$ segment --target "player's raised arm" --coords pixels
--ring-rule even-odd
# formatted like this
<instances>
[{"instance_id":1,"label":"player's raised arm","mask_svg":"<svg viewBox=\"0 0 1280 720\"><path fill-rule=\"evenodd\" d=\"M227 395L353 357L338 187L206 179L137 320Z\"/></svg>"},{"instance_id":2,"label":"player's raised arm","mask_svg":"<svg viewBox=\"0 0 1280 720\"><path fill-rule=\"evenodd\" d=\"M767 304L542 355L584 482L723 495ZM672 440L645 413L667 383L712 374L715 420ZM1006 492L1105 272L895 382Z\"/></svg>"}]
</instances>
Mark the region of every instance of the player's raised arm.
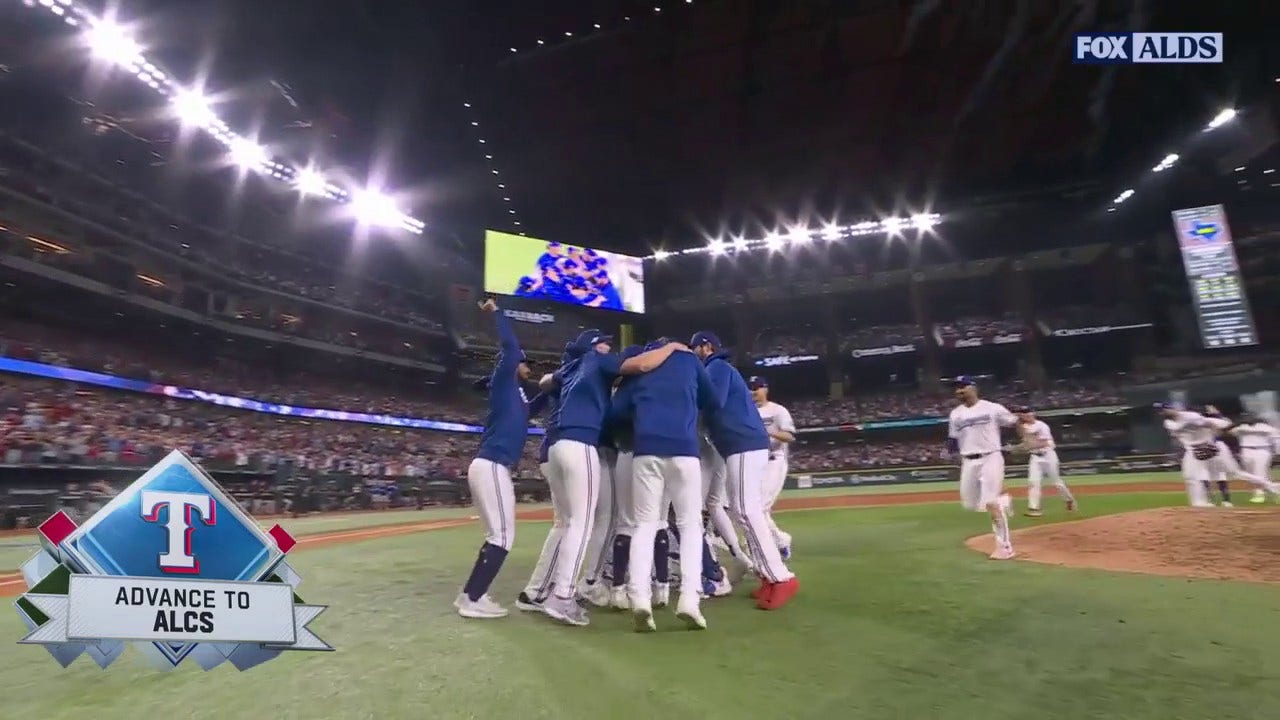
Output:
<instances>
[{"instance_id":1,"label":"player's raised arm","mask_svg":"<svg viewBox=\"0 0 1280 720\"><path fill-rule=\"evenodd\" d=\"M1003 427L1015 427L1018 423L1018 417L1001 404L995 404L993 410L994 416L998 424Z\"/></svg>"}]
</instances>

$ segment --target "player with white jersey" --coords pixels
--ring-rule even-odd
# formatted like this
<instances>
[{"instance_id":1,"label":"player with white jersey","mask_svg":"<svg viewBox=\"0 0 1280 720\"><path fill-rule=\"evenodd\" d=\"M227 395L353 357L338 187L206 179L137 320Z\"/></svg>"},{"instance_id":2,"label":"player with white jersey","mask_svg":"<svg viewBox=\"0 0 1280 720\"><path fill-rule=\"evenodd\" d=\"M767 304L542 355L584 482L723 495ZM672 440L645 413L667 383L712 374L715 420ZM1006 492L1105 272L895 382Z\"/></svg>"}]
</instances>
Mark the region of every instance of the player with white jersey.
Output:
<instances>
[{"instance_id":1,"label":"player with white jersey","mask_svg":"<svg viewBox=\"0 0 1280 720\"><path fill-rule=\"evenodd\" d=\"M1280 430L1257 415L1249 414L1244 418L1244 422L1230 429L1230 433L1236 437L1240 446L1240 459L1245 471L1269 479L1271 465L1274 454L1280 446ZM1265 492L1260 488L1256 488L1250 502L1255 503L1265 503Z\"/></svg>"},{"instance_id":2,"label":"player with white jersey","mask_svg":"<svg viewBox=\"0 0 1280 720\"><path fill-rule=\"evenodd\" d=\"M730 584L737 584L746 574L754 569L749 553L744 550L740 542L737 529L727 509L726 464L704 430L701 436L701 463L705 508L711 528L714 532L713 545L717 541L728 552L735 562L731 566L733 571L727 579Z\"/></svg>"},{"instance_id":3,"label":"player with white jersey","mask_svg":"<svg viewBox=\"0 0 1280 720\"><path fill-rule=\"evenodd\" d=\"M1005 463L1002 452L1001 427L1013 427L1018 421L1017 417L1002 405L978 398L977 384L968 376L959 376L954 382L956 398L962 403L952 410L949 417L948 448L961 456L960 491L962 506L969 510L989 513L991 520L996 546L990 557L998 561L1015 557L1008 520L1010 499L1003 489Z\"/></svg>"},{"instance_id":4,"label":"player with white jersey","mask_svg":"<svg viewBox=\"0 0 1280 720\"><path fill-rule=\"evenodd\" d=\"M1183 447L1182 471L1192 507L1211 507L1206 488L1207 481L1220 474L1244 480L1259 487L1272 496L1280 495L1280 487L1266 478L1245 471L1237 466L1219 446L1218 434L1230 427L1231 421L1219 416L1212 406L1206 407L1207 415L1184 410L1171 403L1157 403L1156 407L1165 418L1164 427Z\"/></svg>"},{"instance_id":5,"label":"player with white jersey","mask_svg":"<svg viewBox=\"0 0 1280 720\"><path fill-rule=\"evenodd\" d=\"M1064 501L1067 511L1075 511L1076 503L1073 495L1061 476L1060 463L1051 429L1044 421L1037 419L1032 408L1022 407L1016 410L1018 417L1018 431L1022 439L1022 449L1029 453L1028 466L1028 507L1026 515L1030 517L1040 517L1042 513L1041 505L1042 483L1046 480L1053 484Z\"/></svg>"},{"instance_id":6,"label":"player with white jersey","mask_svg":"<svg viewBox=\"0 0 1280 720\"><path fill-rule=\"evenodd\" d=\"M765 506L766 517L774 540L784 560L790 559L792 539L789 534L779 529L772 514L773 507L784 486L787 476L790 444L795 440L796 429L791 415L785 407L769 400L767 379L754 375L747 383L769 437L769 455L762 496Z\"/></svg>"}]
</instances>

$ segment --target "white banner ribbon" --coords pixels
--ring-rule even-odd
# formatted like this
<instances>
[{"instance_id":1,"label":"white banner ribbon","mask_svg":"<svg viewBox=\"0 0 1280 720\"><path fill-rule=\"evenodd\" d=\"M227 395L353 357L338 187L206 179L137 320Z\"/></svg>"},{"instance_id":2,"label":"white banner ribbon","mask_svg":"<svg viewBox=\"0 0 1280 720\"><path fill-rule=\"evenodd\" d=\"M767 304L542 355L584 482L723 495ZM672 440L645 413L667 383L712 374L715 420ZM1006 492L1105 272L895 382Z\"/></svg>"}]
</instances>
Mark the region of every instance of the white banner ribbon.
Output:
<instances>
[{"instance_id":1,"label":"white banner ribbon","mask_svg":"<svg viewBox=\"0 0 1280 720\"><path fill-rule=\"evenodd\" d=\"M283 583L239 582L72 575L67 595L29 594L23 596L50 619L23 638L21 643L34 644L120 640L177 643L246 643L267 645L272 649L331 650L330 646L305 627L325 610L325 606L293 605L293 588Z\"/></svg>"}]
</instances>

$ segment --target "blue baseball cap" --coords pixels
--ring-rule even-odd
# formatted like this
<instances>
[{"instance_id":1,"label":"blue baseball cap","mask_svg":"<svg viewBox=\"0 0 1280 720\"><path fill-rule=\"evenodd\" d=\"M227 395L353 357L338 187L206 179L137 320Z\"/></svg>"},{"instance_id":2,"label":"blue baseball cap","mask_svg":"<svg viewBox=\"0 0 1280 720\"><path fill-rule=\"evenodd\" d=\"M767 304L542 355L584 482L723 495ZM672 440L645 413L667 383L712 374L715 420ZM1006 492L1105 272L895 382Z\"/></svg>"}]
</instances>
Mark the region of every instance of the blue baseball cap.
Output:
<instances>
[{"instance_id":1,"label":"blue baseball cap","mask_svg":"<svg viewBox=\"0 0 1280 720\"><path fill-rule=\"evenodd\" d=\"M762 376L752 376L748 381L748 387L752 390L769 387L767 379Z\"/></svg>"},{"instance_id":2,"label":"blue baseball cap","mask_svg":"<svg viewBox=\"0 0 1280 720\"><path fill-rule=\"evenodd\" d=\"M690 348L695 348L705 344L711 344L715 350L719 350L722 346L721 341L716 334L709 331L698 331L692 337L689 343Z\"/></svg>"},{"instance_id":3,"label":"blue baseball cap","mask_svg":"<svg viewBox=\"0 0 1280 720\"><path fill-rule=\"evenodd\" d=\"M953 379L953 386L958 387L976 386L976 381L971 376L965 375L960 375Z\"/></svg>"},{"instance_id":4,"label":"blue baseball cap","mask_svg":"<svg viewBox=\"0 0 1280 720\"><path fill-rule=\"evenodd\" d=\"M637 356L645 350L640 345L629 345L621 351L620 356L623 361Z\"/></svg>"},{"instance_id":5,"label":"blue baseball cap","mask_svg":"<svg viewBox=\"0 0 1280 720\"><path fill-rule=\"evenodd\" d=\"M589 329L581 332L572 343L572 351L580 353L585 352L600 343L612 341L612 336L608 335L597 329Z\"/></svg>"}]
</instances>

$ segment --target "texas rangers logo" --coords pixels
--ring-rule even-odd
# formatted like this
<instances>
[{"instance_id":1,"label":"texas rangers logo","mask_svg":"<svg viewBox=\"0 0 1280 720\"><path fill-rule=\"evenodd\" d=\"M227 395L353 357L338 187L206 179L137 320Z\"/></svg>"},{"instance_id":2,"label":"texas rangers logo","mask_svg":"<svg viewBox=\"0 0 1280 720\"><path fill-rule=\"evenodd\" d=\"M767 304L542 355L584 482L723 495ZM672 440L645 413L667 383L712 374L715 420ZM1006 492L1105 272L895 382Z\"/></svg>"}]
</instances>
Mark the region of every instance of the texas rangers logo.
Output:
<instances>
[{"instance_id":1,"label":"texas rangers logo","mask_svg":"<svg viewBox=\"0 0 1280 720\"><path fill-rule=\"evenodd\" d=\"M265 662L285 650L333 650L305 627L326 608L304 604L293 592L301 580L283 557L297 542L278 524L266 532L199 467L179 451L175 450L79 527L61 510L38 527L43 548L21 568L29 590L15 604L30 633L19 642L43 645L64 668L84 653L105 669L122 653L125 641L132 641L147 660L162 669L171 669L190 656L207 671L227 660L241 671Z\"/></svg>"},{"instance_id":2,"label":"texas rangers logo","mask_svg":"<svg viewBox=\"0 0 1280 720\"><path fill-rule=\"evenodd\" d=\"M1204 242L1212 242L1222 230L1217 223L1196 220L1188 230L1188 235L1190 239L1197 240Z\"/></svg>"}]
</instances>

